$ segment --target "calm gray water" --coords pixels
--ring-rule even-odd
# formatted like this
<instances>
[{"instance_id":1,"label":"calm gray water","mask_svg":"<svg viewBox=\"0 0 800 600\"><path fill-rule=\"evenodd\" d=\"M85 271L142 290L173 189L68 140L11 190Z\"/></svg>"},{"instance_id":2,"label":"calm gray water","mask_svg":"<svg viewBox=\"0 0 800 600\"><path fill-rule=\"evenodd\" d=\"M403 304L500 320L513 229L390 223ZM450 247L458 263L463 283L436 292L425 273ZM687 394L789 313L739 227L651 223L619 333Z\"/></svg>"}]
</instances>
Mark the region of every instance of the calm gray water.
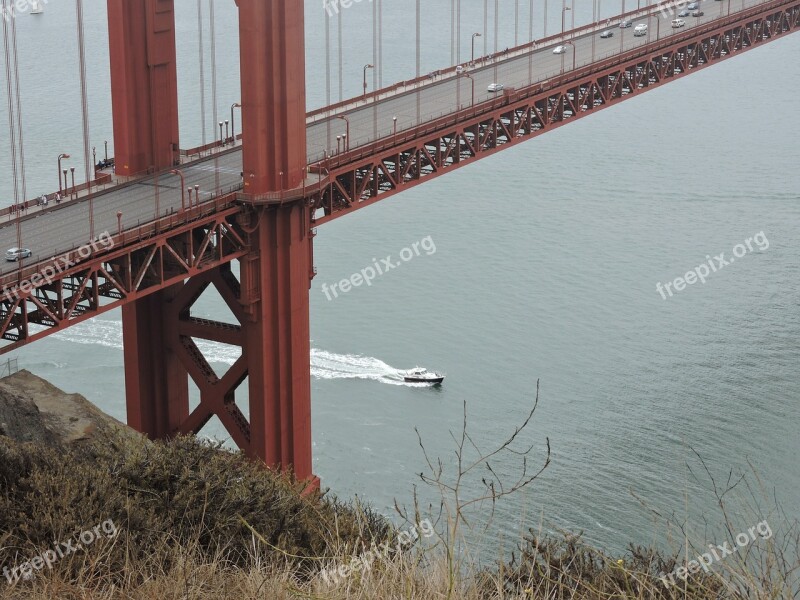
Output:
<instances>
[{"instance_id":1,"label":"calm gray water","mask_svg":"<svg viewBox=\"0 0 800 600\"><path fill-rule=\"evenodd\" d=\"M388 514L395 498L406 504L425 464L413 428L419 428L430 454L450 460L454 446L448 432L460 429L462 401L467 400L472 436L485 449L501 441L525 417L540 379L542 403L526 440L540 459L548 435L554 463L528 492L501 505L497 522L505 535L516 539L522 523L584 531L591 541L611 549L660 539L666 531L649 510L688 516L692 524L718 520L713 499L688 471L699 467L690 449L697 449L717 476L747 470L749 461L791 517L800 514L800 467L798 463L800 328L800 243L800 126L795 109L800 87L800 36L792 36L651 92L320 228L314 244L318 274L311 289L314 469L337 495L363 497ZM81 154L73 2L50 0L44 16L18 18L29 196L55 187L55 156L62 151ZM21 365L71 392L80 392L114 416L125 419L120 318L115 312L16 352ZM92 140L99 149L111 135L104 1L86 0ZM200 143L195 2L178 1L182 146ZM413 76L413 0L384 5L383 84ZM345 97L360 92L362 64L372 61L372 5L365 2L343 11L345 56L343 86ZM234 2L217 3L218 120L238 98ZM324 11L307 1L309 108L326 104ZM426 2L422 72L449 64L449 1ZM425 239L428 249L372 282L329 301L322 289L384 258ZM729 260L736 245L755 237L750 250L706 279L663 299L655 289L723 252ZM396 373L419 364L448 373L441 390L402 385ZM469 51L470 31L482 31L482 2L463 9L462 60ZM1 127L0 190L10 203L7 130ZM204 348L222 371L237 357L229 347ZM222 303L209 297L198 308L198 314L224 318ZM513 20L503 19L498 47L514 43ZM338 100L337 59L332 56L331 100ZM558 26L560 3L550 3L551 32ZM512 476L515 462L501 460L496 467ZM503 0L500 12L513 15L513 1ZM603 3L603 15L614 13L611 1ZM204 434L223 435L212 423ZM742 513L743 528L757 522Z\"/></svg>"}]
</instances>

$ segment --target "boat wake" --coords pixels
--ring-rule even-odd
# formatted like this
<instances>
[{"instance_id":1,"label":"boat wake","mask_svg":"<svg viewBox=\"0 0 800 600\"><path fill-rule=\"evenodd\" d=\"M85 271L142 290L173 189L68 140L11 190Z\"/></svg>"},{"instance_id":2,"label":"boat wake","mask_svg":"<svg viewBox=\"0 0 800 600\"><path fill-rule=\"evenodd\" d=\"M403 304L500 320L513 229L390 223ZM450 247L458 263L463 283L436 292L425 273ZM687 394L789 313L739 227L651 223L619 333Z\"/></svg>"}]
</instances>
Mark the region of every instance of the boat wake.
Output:
<instances>
[{"instance_id":1,"label":"boat wake","mask_svg":"<svg viewBox=\"0 0 800 600\"><path fill-rule=\"evenodd\" d=\"M313 378L326 380L341 379L360 379L371 380L386 384L413 387L428 387L428 383L413 383L402 380L405 370L395 368L376 358L350 354L339 354L323 350L311 348L311 373ZM64 331L53 334L53 338L72 343L101 346L121 350L123 349L121 321L96 320L90 323L78 324ZM196 344L210 364L233 365L241 354L237 347L196 339Z\"/></svg>"}]
</instances>

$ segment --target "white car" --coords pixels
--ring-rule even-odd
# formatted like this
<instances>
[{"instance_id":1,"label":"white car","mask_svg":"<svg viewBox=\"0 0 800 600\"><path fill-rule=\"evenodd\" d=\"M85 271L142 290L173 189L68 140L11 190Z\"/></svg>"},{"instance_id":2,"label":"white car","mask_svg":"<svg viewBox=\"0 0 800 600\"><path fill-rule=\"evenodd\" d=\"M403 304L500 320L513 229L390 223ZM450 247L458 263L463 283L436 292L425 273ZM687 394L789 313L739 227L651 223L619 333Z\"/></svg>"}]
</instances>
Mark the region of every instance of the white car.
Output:
<instances>
[{"instance_id":1,"label":"white car","mask_svg":"<svg viewBox=\"0 0 800 600\"><path fill-rule=\"evenodd\" d=\"M685 24L685 20L680 18L677 18L672 20L671 24L672 28L677 28L684 27L686 23Z\"/></svg>"},{"instance_id":2,"label":"white car","mask_svg":"<svg viewBox=\"0 0 800 600\"><path fill-rule=\"evenodd\" d=\"M30 257L32 253L30 249L14 247L8 249L5 256L7 261L15 262L22 259Z\"/></svg>"},{"instance_id":3,"label":"white car","mask_svg":"<svg viewBox=\"0 0 800 600\"><path fill-rule=\"evenodd\" d=\"M503 84L499 83L492 83L487 87L487 91L493 93L501 92L504 88Z\"/></svg>"},{"instance_id":4,"label":"white car","mask_svg":"<svg viewBox=\"0 0 800 600\"><path fill-rule=\"evenodd\" d=\"M637 37L646 35L648 30L648 26L645 24L639 24L635 26L634 31L634 36L638 36Z\"/></svg>"},{"instance_id":5,"label":"white car","mask_svg":"<svg viewBox=\"0 0 800 600\"><path fill-rule=\"evenodd\" d=\"M559 45L554 48L553 53L556 54L562 54L566 53L567 49L567 45Z\"/></svg>"}]
</instances>

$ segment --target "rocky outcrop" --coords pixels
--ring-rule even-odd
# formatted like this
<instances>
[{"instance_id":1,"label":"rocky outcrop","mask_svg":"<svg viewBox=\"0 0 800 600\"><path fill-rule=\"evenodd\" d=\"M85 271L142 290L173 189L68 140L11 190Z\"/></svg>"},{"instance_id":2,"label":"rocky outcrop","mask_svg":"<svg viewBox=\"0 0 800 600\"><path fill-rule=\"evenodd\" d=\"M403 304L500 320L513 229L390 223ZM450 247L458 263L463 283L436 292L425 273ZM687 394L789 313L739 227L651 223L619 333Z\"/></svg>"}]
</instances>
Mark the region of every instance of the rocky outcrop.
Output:
<instances>
[{"instance_id":1,"label":"rocky outcrop","mask_svg":"<svg viewBox=\"0 0 800 600\"><path fill-rule=\"evenodd\" d=\"M0 380L0 434L19 442L29 442L50 446L70 445L93 439L98 435L114 432L127 436L137 437L141 435L101 411L79 394L68 394L25 369Z\"/></svg>"}]
</instances>

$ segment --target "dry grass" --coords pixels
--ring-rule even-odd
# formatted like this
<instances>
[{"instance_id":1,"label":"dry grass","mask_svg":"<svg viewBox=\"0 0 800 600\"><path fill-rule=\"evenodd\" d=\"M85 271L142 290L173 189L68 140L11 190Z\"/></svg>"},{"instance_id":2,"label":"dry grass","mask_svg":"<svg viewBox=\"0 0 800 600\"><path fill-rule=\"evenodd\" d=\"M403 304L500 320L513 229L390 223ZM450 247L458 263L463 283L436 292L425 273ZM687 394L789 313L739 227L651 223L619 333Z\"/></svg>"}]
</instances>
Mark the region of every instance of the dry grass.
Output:
<instances>
[{"instance_id":1,"label":"dry grass","mask_svg":"<svg viewBox=\"0 0 800 600\"><path fill-rule=\"evenodd\" d=\"M611 557L570 535L557 539L529 530L510 559L487 567L470 558L469 545L460 531L467 528L466 510L489 502L491 507L505 495L534 481L549 462L549 443L540 469L528 470L528 451L517 452L514 444L533 415L534 407L524 425L493 451L481 453L467 434L466 408L462 435L457 437L457 473L451 477L440 460L429 460L430 474L421 477L441 492L440 520L433 538L420 537L416 546L390 551L338 580L326 581L318 571L351 564L374 544L396 543L398 532L369 509L323 496L304 498L295 483L216 446L187 437L157 444L111 431L81 446L51 447L18 443L0 435L0 568L16 566L98 524L113 520L116 536L102 536L89 545L10 585L0 576L0 599L187 599L462 600L552 599L556 600L711 599L740 598L771 600L799 598L800 549L796 519L769 517L775 536L756 540L744 551L672 586L659 579L702 551L706 542L691 543L688 533L673 554L633 546L622 557ZM507 450L523 457L521 475L505 488L491 461ZM487 495L472 499L466 495L468 478L478 472L493 476L482 479ZM732 538L737 531L722 500L729 488L717 490L725 528ZM413 518L419 519L420 509L415 505Z\"/></svg>"}]
</instances>

